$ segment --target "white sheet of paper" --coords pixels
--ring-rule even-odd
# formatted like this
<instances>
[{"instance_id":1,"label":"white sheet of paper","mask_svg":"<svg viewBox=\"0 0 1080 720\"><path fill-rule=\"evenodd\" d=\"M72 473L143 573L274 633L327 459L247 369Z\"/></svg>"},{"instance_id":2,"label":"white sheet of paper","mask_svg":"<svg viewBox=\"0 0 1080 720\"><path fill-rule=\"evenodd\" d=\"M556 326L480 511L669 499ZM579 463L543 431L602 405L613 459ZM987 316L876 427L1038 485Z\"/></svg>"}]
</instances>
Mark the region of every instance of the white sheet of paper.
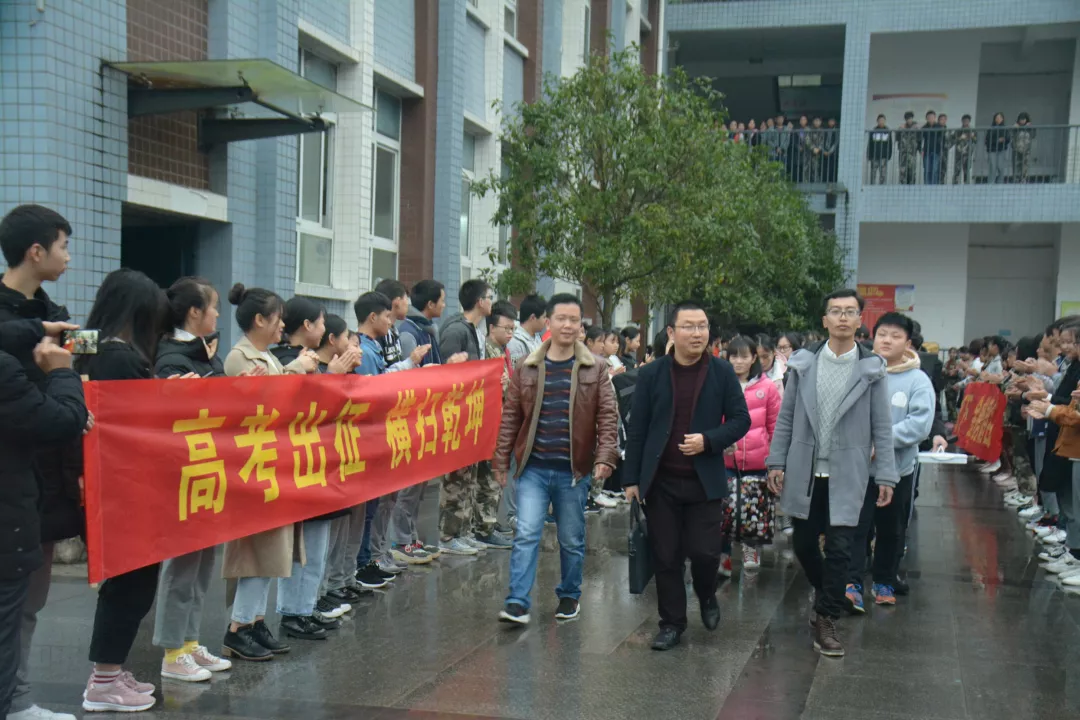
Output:
<instances>
[{"instance_id":1,"label":"white sheet of paper","mask_svg":"<svg viewBox=\"0 0 1080 720\"><path fill-rule=\"evenodd\" d=\"M920 452L918 455L919 462L924 463L953 464L967 464L969 460L969 455L962 453L934 452Z\"/></svg>"}]
</instances>

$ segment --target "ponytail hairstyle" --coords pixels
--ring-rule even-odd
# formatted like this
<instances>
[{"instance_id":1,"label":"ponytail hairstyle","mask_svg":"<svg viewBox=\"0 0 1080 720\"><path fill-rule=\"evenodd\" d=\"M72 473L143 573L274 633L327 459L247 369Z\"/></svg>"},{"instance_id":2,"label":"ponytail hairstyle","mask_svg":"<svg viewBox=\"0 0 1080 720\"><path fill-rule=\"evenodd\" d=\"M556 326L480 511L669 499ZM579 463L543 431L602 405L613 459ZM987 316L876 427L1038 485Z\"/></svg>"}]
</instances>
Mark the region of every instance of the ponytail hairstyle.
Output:
<instances>
[{"instance_id":1,"label":"ponytail hairstyle","mask_svg":"<svg viewBox=\"0 0 1080 720\"><path fill-rule=\"evenodd\" d=\"M205 311L213 300L216 290L208 280L200 277L189 276L180 278L170 286L166 292L169 309L169 323L171 328L182 330L187 320L188 314L191 309Z\"/></svg>"},{"instance_id":2,"label":"ponytail hairstyle","mask_svg":"<svg viewBox=\"0 0 1080 720\"><path fill-rule=\"evenodd\" d=\"M241 283L236 283L231 289L228 295L228 299L231 304L237 307L235 314L237 324L244 333L248 333L254 326L256 316L260 315L268 319L276 314L281 315L284 309L284 302L281 297L272 291L261 288L247 288Z\"/></svg>"},{"instance_id":3,"label":"ponytail hairstyle","mask_svg":"<svg viewBox=\"0 0 1080 720\"><path fill-rule=\"evenodd\" d=\"M305 322L316 323L325 313L324 308L318 303L308 298L301 296L294 296L285 303L282 318L284 325L283 333L286 339L295 333L303 327Z\"/></svg>"},{"instance_id":4,"label":"ponytail hairstyle","mask_svg":"<svg viewBox=\"0 0 1080 720\"><path fill-rule=\"evenodd\" d=\"M326 347L329 343L331 337L349 337L349 332L346 321L338 315L328 313L325 317L325 330L320 343L320 348Z\"/></svg>"},{"instance_id":5,"label":"ponytail hairstyle","mask_svg":"<svg viewBox=\"0 0 1080 720\"><path fill-rule=\"evenodd\" d=\"M588 328L585 334L585 341L586 345L590 345L597 340L606 340L608 333L605 329L596 325L593 325Z\"/></svg>"},{"instance_id":6,"label":"ponytail hairstyle","mask_svg":"<svg viewBox=\"0 0 1080 720\"><path fill-rule=\"evenodd\" d=\"M759 341L762 336L756 339L748 337L744 335L737 335L728 342L727 351L729 362L732 355L740 355L743 349L747 349L754 359L748 374L748 381L752 381L762 375L762 368L760 360L758 356L758 349Z\"/></svg>"}]
</instances>

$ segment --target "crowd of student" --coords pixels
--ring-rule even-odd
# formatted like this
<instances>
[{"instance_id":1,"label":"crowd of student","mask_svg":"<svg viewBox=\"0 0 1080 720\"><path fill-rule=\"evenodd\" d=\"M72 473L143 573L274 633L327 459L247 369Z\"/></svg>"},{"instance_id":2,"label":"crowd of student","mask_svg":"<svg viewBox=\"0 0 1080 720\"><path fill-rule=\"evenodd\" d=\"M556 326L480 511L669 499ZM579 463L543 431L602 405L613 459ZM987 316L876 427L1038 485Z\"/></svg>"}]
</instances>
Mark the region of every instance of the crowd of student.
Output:
<instances>
[{"instance_id":1,"label":"crowd of student","mask_svg":"<svg viewBox=\"0 0 1080 720\"><path fill-rule=\"evenodd\" d=\"M833 183L837 182L839 149L839 127L835 118L825 120L821 117L802 115L796 120L780 115L768 118L758 125L754 118L745 123L732 120L726 131L731 142L743 143L753 148L762 147L769 158L783 164L791 182L822 183Z\"/></svg>"},{"instance_id":2,"label":"crowd of student","mask_svg":"<svg viewBox=\"0 0 1080 720\"><path fill-rule=\"evenodd\" d=\"M1031 533L1040 540L1038 555L1048 573L1055 575L1062 590L1080 594L1080 409L1080 316L1066 316L1050 324L1042 334L1021 338L1013 346L1000 336L974 339L967 347L950 349L944 372L949 382L950 411L954 412L962 398L964 387L975 381L999 386L1007 399L1001 458L980 465L980 470L1005 491L1004 504L1015 511Z\"/></svg>"},{"instance_id":3,"label":"crowd of student","mask_svg":"<svg viewBox=\"0 0 1080 720\"><path fill-rule=\"evenodd\" d=\"M912 111L905 112L903 126L890 130L885 114L878 115L875 127L869 132L865 157L870 167L870 184L886 184L889 164L893 159L895 143L900 184L916 184L935 185L948 183L950 154L953 162L952 184L969 184L973 182L972 168L981 135L988 166L987 183L1027 183L1036 133L1028 112L1020 112L1013 127L1006 126L1004 113L995 113L989 128L979 131L972 126L972 117L968 114L962 115L960 128L949 129L947 115L930 110L925 113L925 123L919 126Z\"/></svg>"},{"instance_id":4,"label":"crowd of student","mask_svg":"<svg viewBox=\"0 0 1080 720\"><path fill-rule=\"evenodd\" d=\"M201 619L219 551L213 547L110 578L99 589L90 646L91 673L84 696L85 711L142 711L154 706L154 687L123 670L141 624L156 602L153 643L162 650L161 677L170 681L199 682L232 667L232 660L267 661L289 652L291 640L321 640L338 628L352 606L414 565L428 564L443 554L466 555L510 548L510 587L501 621L527 624L543 526L556 524L562 567L557 620L579 616L586 515L624 502L645 501L661 625L653 648L672 649L687 626L684 560L688 559L706 628L718 626L717 577L731 573L731 540L724 528L730 475L758 483L779 498L778 530L787 537L816 591L812 625L817 649L829 656L843 655L835 621L841 612L863 612L862 579L873 534L871 595L886 606L908 591L898 572L914 495L917 447L926 442L943 448L934 368L914 322L894 312L880 318L865 345L858 343L863 300L850 289L826 297L821 318L827 334L731 335L718 333L701 305L678 304L650 347L633 327L620 331L586 326L581 303L574 295L527 296L518 307L496 298L482 279L461 284L459 313L444 318L446 290L437 280L420 280L410 289L387 279L354 302L357 331L307 297L285 300L270 290L235 285L226 293L243 336L221 361L218 352L219 290L202 278L184 277L164 291L143 273L123 268L106 276L83 326L98 331L97 353L72 358L56 339L71 326L66 310L52 302L41 286L66 270L71 227L59 214L39 206L19 206L0 221L0 242L8 267L0 282L0 433L6 459L0 502L0 683L14 683L0 701L16 720L71 718L32 705L26 668L36 620L48 597L52 543L82 533L80 436L94 424L82 400L81 375L95 381L315 374L374 375L501 357L504 412L493 459L440 477L438 538L421 538L416 521L426 482L342 511L227 542L220 552L231 614L220 658L208 648ZM1075 324L1066 318L1012 357L1002 339L991 338L978 365L957 354L944 372L963 386L965 376L999 382L1022 408L1029 432L1014 427L1014 446L1027 447L1040 474L1039 506L1029 492L1020 496L1038 534L1072 550L1048 552L1068 581L1079 551L1076 494L1060 483L1073 447L1080 414L1070 408L1080 377ZM759 566L761 542L742 537L744 571ZM277 580L277 633L266 622L270 587ZM1030 427L1046 416L1066 429L1041 435ZM1039 437L1048 449L1040 465ZM1002 460L1015 468L1015 453Z\"/></svg>"}]
</instances>

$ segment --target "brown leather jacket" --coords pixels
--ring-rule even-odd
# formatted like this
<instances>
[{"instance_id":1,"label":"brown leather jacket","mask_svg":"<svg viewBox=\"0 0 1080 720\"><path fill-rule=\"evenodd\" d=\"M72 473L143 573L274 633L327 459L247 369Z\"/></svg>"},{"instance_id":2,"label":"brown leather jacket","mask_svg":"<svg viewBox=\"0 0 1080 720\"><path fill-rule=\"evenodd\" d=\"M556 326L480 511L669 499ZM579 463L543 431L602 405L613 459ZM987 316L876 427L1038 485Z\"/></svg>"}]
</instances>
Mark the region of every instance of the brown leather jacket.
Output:
<instances>
[{"instance_id":1,"label":"brown leather jacket","mask_svg":"<svg viewBox=\"0 0 1080 720\"><path fill-rule=\"evenodd\" d=\"M571 463L575 481L591 473L595 464L602 463L615 467L619 457L617 446L618 418L614 389L609 377L607 362L594 356L580 341L575 348L576 361L572 372L570 413L571 431ZM494 470L509 471L511 451L517 463L517 475L521 474L532 451L543 395L545 360L550 344L550 339L521 361L513 375L504 401L502 421L493 466Z\"/></svg>"},{"instance_id":2,"label":"brown leather jacket","mask_svg":"<svg viewBox=\"0 0 1080 720\"><path fill-rule=\"evenodd\" d=\"M1049 414L1049 418L1060 427L1055 446L1053 450L1057 456L1071 459L1080 458L1080 411L1075 403L1068 406L1060 405L1054 405Z\"/></svg>"}]
</instances>

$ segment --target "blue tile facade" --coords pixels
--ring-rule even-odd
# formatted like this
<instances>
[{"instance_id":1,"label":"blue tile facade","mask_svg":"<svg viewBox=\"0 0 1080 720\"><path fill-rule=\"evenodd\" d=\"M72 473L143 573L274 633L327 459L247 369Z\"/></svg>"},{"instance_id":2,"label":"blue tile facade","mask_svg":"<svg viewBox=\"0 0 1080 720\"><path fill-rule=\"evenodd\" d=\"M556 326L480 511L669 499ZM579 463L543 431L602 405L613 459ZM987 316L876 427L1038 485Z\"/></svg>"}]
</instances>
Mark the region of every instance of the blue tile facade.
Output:
<instances>
[{"instance_id":1,"label":"blue tile facade","mask_svg":"<svg viewBox=\"0 0 1080 720\"><path fill-rule=\"evenodd\" d=\"M350 0L300 0L299 7L299 17L343 43L349 43L350 15ZM413 7L411 1L400 4Z\"/></svg>"},{"instance_id":2,"label":"blue tile facade","mask_svg":"<svg viewBox=\"0 0 1080 720\"><path fill-rule=\"evenodd\" d=\"M73 226L71 267L56 286L46 288L58 302L65 303L76 320L85 320L98 285L108 272L119 267L121 202L126 196L127 152L127 110L126 79L121 73L101 68L101 60L124 60L127 54L126 5L122 0L101 0L92 4L73 0L52 0L40 14L31 2L0 2L0 215L22 203L39 203L53 208L65 216Z\"/></svg>"},{"instance_id":3,"label":"blue tile facade","mask_svg":"<svg viewBox=\"0 0 1080 720\"><path fill-rule=\"evenodd\" d=\"M448 312L454 312L458 307L461 260L460 227L461 189L465 100L468 71L466 52L467 21L463 0L438 0L439 27L438 31L439 67L437 90L434 207L435 229L433 255L434 277L445 284Z\"/></svg>"},{"instance_id":4,"label":"blue tile facade","mask_svg":"<svg viewBox=\"0 0 1080 720\"><path fill-rule=\"evenodd\" d=\"M378 64L410 80L415 80L415 5L413 1L391 0L375 0L375 36L374 43L375 59Z\"/></svg>"},{"instance_id":5,"label":"blue tile facade","mask_svg":"<svg viewBox=\"0 0 1080 720\"><path fill-rule=\"evenodd\" d=\"M486 112L485 73L485 66L484 61L487 30L473 19L469 18L466 22L464 38L464 92L465 110L480 118L484 117Z\"/></svg>"}]
</instances>

